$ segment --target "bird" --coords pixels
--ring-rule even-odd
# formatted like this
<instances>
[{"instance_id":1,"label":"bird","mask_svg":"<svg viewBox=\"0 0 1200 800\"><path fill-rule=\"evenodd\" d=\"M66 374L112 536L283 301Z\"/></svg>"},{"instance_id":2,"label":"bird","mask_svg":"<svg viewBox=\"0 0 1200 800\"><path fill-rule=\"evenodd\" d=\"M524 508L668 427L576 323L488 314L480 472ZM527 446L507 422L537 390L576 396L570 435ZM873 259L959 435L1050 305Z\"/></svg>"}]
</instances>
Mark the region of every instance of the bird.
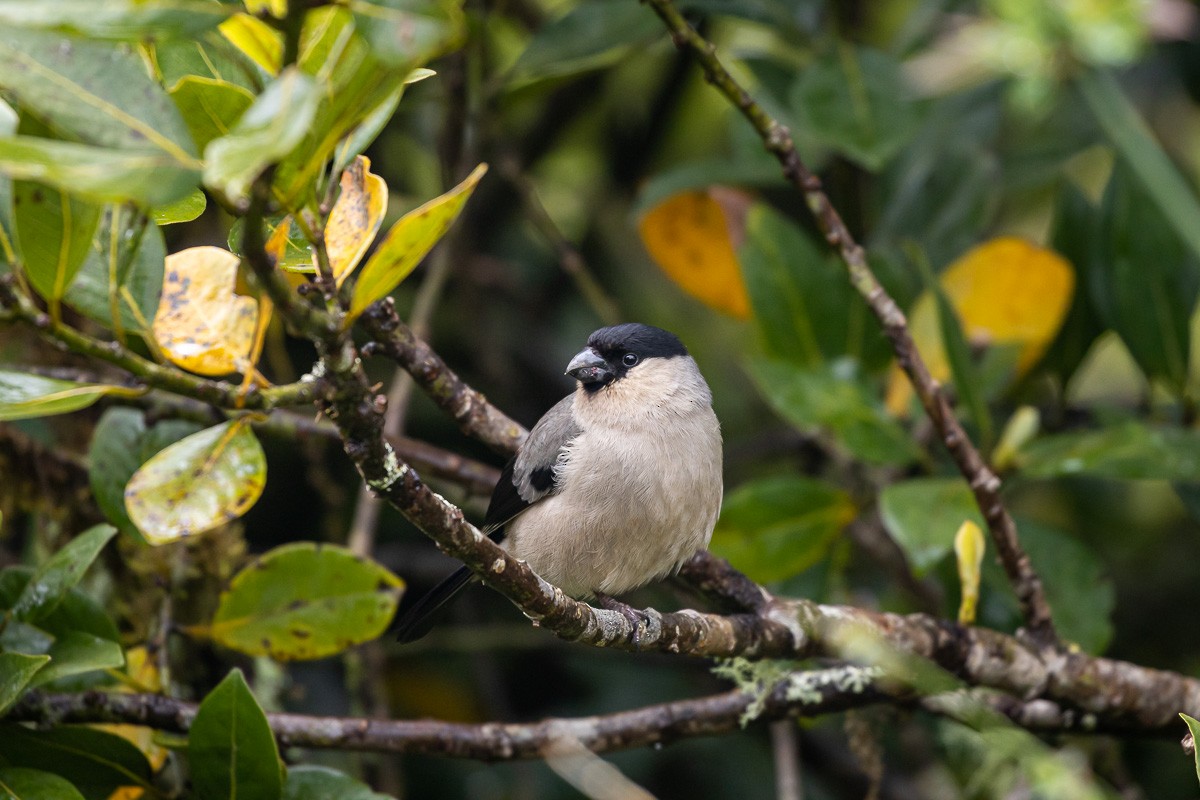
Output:
<instances>
[{"instance_id":1,"label":"bird","mask_svg":"<svg viewBox=\"0 0 1200 800\"><path fill-rule=\"evenodd\" d=\"M597 329L567 365L564 373L576 379L576 388L542 416L512 459L507 463L493 492L481 530L543 578L571 597L609 599L674 573L694 552L707 548L720 511L723 491L721 434L709 386L679 337L668 331L638 322ZM417 640L431 629L435 613L474 578L465 565L400 614L395 629L401 643Z\"/></svg>"}]
</instances>

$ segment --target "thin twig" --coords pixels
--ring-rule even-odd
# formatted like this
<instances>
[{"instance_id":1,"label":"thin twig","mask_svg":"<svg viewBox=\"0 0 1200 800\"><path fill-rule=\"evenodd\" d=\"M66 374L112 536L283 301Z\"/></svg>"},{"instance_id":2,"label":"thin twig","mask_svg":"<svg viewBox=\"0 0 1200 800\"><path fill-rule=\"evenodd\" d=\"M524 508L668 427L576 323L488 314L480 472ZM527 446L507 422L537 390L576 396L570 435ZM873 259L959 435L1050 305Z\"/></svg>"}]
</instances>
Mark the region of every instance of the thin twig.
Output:
<instances>
[{"instance_id":1,"label":"thin twig","mask_svg":"<svg viewBox=\"0 0 1200 800\"><path fill-rule=\"evenodd\" d=\"M772 117L731 75L716 54L716 47L691 27L670 0L645 0L665 23L677 48L693 52L708 79L752 124L769 152L779 160L785 177L802 193L829 245L837 250L847 269L852 284L881 323L901 368L905 371L941 439L970 486L991 533L1001 561L1019 601L1029 634L1041 645L1055 645L1058 641L1042 582L1019 541L1015 524L1000 498L1001 483L964 432L938 382L933 379L910 334L904 314L871 271L862 247L855 241L815 175L802 163L788 129Z\"/></svg>"}]
</instances>

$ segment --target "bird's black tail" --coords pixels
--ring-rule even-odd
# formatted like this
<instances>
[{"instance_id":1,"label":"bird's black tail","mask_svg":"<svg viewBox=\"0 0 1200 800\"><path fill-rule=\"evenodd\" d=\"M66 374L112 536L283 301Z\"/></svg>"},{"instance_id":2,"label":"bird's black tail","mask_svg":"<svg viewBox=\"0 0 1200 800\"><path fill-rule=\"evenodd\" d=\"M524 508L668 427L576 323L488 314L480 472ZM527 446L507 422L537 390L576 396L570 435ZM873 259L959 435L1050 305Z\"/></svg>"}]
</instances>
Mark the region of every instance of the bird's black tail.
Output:
<instances>
[{"instance_id":1,"label":"bird's black tail","mask_svg":"<svg viewBox=\"0 0 1200 800\"><path fill-rule=\"evenodd\" d=\"M397 638L400 643L408 643L421 638L430 631L440 609L452 599L472 580L473 573L464 565L420 598L400 615L396 626Z\"/></svg>"}]
</instances>

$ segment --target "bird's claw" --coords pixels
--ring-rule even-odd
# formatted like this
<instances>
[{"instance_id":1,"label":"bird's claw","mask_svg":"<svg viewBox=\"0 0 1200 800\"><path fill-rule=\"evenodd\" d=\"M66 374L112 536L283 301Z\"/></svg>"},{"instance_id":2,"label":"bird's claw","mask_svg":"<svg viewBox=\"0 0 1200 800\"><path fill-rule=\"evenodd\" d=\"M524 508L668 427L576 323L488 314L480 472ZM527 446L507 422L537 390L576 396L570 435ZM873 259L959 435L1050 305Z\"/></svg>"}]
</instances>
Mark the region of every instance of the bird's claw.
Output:
<instances>
[{"instance_id":1,"label":"bird's claw","mask_svg":"<svg viewBox=\"0 0 1200 800\"><path fill-rule=\"evenodd\" d=\"M644 626L648 624L648 616L643 612L610 596L598 593L596 597L599 605L604 609L617 612L630 622L633 630L631 638L631 642L635 649L640 649L641 632Z\"/></svg>"}]
</instances>

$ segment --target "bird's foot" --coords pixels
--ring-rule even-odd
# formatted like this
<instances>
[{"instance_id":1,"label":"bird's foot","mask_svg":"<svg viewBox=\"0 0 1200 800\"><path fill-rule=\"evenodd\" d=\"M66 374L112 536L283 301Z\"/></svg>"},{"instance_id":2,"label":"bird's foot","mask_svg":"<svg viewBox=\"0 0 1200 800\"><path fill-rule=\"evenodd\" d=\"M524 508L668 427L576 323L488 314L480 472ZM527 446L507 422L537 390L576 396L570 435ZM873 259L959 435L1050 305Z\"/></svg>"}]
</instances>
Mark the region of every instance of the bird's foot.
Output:
<instances>
[{"instance_id":1,"label":"bird's foot","mask_svg":"<svg viewBox=\"0 0 1200 800\"><path fill-rule=\"evenodd\" d=\"M601 608L619 613L630 622L633 629L631 641L635 649L640 649L641 630L648 622L648 618L642 611L638 610L623 602L603 593L595 593L596 601Z\"/></svg>"}]
</instances>

